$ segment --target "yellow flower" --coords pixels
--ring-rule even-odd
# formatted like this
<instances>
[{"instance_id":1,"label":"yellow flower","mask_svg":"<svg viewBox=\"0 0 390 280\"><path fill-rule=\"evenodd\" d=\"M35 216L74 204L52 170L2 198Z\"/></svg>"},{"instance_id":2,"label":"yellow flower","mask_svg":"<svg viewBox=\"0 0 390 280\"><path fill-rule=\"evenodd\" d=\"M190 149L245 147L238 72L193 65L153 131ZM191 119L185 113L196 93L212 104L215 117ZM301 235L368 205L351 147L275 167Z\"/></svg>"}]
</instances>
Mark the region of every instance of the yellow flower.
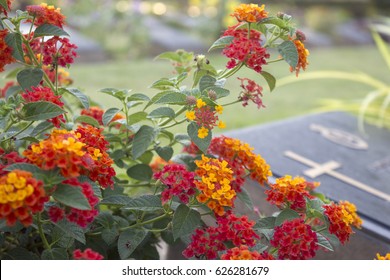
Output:
<instances>
[{"instance_id":1,"label":"yellow flower","mask_svg":"<svg viewBox=\"0 0 390 280\"><path fill-rule=\"evenodd\" d=\"M215 108L216 111L220 114L224 113L223 112L223 108L224 110L223 106L219 105L218 104Z\"/></svg>"},{"instance_id":2,"label":"yellow flower","mask_svg":"<svg viewBox=\"0 0 390 280\"><path fill-rule=\"evenodd\" d=\"M186 117L187 119L192 121L196 118L195 113L194 111L187 111L186 113Z\"/></svg>"},{"instance_id":3,"label":"yellow flower","mask_svg":"<svg viewBox=\"0 0 390 280\"><path fill-rule=\"evenodd\" d=\"M199 109L207 105L206 104L202 99L197 99L197 103L196 104L197 108L199 108Z\"/></svg>"},{"instance_id":4,"label":"yellow flower","mask_svg":"<svg viewBox=\"0 0 390 280\"><path fill-rule=\"evenodd\" d=\"M343 215L342 220L348 225L352 225L356 227L357 228L361 228L362 222L361 218L357 215L357 209L355 205L354 204L347 201L340 201L339 204L342 207L342 211Z\"/></svg>"},{"instance_id":5,"label":"yellow flower","mask_svg":"<svg viewBox=\"0 0 390 280\"><path fill-rule=\"evenodd\" d=\"M234 12L232 16L236 17L237 20L241 22L243 21L250 22L257 22L268 16L268 11L267 13L264 9L265 5L261 5L260 7L256 4L242 4L235 8Z\"/></svg>"},{"instance_id":6,"label":"yellow flower","mask_svg":"<svg viewBox=\"0 0 390 280\"><path fill-rule=\"evenodd\" d=\"M226 125L223 121L219 121L218 126L218 127L222 129L226 127Z\"/></svg>"},{"instance_id":7,"label":"yellow flower","mask_svg":"<svg viewBox=\"0 0 390 280\"><path fill-rule=\"evenodd\" d=\"M202 139L208 136L208 129L204 128L206 127L202 127L198 129L198 137Z\"/></svg>"},{"instance_id":8,"label":"yellow flower","mask_svg":"<svg viewBox=\"0 0 390 280\"><path fill-rule=\"evenodd\" d=\"M294 70L294 68L290 66L290 70L291 72L295 71L296 73L296 75L297 77L301 69L306 70L307 65L309 64L308 61L307 57L308 57L310 53L309 52L305 47L304 43L302 41L298 40L293 40L294 45L295 44L298 54L298 63L295 68Z\"/></svg>"},{"instance_id":9,"label":"yellow flower","mask_svg":"<svg viewBox=\"0 0 390 280\"><path fill-rule=\"evenodd\" d=\"M384 256L381 256L378 252L376 255L376 259L379 260L390 260L390 253L388 253Z\"/></svg>"}]
</instances>

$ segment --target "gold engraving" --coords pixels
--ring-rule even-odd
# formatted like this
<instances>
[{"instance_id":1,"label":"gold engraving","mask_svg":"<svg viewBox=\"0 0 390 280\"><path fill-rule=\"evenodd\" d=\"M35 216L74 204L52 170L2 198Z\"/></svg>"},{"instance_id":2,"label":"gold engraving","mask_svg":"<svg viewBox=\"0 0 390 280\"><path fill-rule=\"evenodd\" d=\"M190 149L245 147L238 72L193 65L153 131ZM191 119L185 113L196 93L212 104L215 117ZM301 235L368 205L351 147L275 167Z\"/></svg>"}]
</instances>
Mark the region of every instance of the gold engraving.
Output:
<instances>
[{"instance_id":1,"label":"gold engraving","mask_svg":"<svg viewBox=\"0 0 390 280\"><path fill-rule=\"evenodd\" d=\"M334 170L335 169L341 166L339 163L333 161L322 164L322 165L304 157L291 151L285 151L284 154L287 157L304 164L308 166L313 167L312 168L303 172L307 176L311 178L315 178L322 174L326 174L346 183L357 188L390 202L390 195L358 181L340 173Z\"/></svg>"},{"instance_id":2,"label":"gold engraving","mask_svg":"<svg viewBox=\"0 0 390 280\"><path fill-rule=\"evenodd\" d=\"M366 141L356 135L350 133L342 130L331 128L325 127L321 125L317 124L311 124L310 126L310 130L317 132L318 132L325 138L337 144L353 149L361 150L365 150L368 149L368 145Z\"/></svg>"}]
</instances>

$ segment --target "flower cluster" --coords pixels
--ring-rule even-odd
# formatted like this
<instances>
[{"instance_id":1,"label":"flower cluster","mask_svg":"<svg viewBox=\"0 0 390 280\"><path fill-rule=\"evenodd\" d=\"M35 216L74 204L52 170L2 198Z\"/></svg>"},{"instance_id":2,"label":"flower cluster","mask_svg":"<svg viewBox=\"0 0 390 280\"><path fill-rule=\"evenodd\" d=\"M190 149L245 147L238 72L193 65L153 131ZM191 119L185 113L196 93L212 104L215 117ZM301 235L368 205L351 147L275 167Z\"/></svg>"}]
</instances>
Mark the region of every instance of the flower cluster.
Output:
<instances>
[{"instance_id":1,"label":"flower cluster","mask_svg":"<svg viewBox=\"0 0 390 280\"><path fill-rule=\"evenodd\" d=\"M225 242L231 242L238 247L243 245L248 246L254 246L259 237L253 229L255 222L253 221L249 221L247 216L238 217L233 214L228 215L217 219L217 227L208 227L205 229L196 229L191 238L191 242L183 252L183 255L188 258L195 257L199 258L203 257L207 259L216 259L218 252L226 250Z\"/></svg>"},{"instance_id":2,"label":"flower cluster","mask_svg":"<svg viewBox=\"0 0 390 280\"><path fill-rule=\"evenodd\" d=\"M230 69L236 67L240 63L244 63L248 67L259 73L262 71L262 66L267 64L266 59L270 57L269 53L268 53L266 48L262 47L261 42L261 33L255 30L239 29L237 25L229 28L223 33L223 36L233 36L233 40L230 44L226 46L222 52L226 57L230 58L230 60L227 64L227 68Z\"/></svg>"},{"instance_id":3,"label":"flower cluster","mask_svg":"<svg viewBox=\"0 0 390 280\"><path fill-rule=\"evenodd\" d=\"M290 66L290 70L291 72L295 71L296 75L298 76L301 69L306 70L308 63L307 57L309 56L309 51L306 49L304 44L303 41L305 37L303 36L296 36L299 38L292 40L292 41L296 47L298 54L298 63L295 68L294 68ZM297 33L300 34L302 33ZM300 38L302 39L297 39Z\"/></svg>"},{"instance_id":4,"label":"flower cluster","mask_svg":"<svg viewBox=\"0 0 390 280\"><path fill-rule=\"evenodd\" d=\"M69 38L62 38L55 36L45 42L44 41L42 54L43 56L43 64L48 66L52 66L53 68L57 66L68 67L68 65L73 63L75 58L77 55L76 51L77 47L75 44L70 43Z\"/></svg>"},{"instance_id":5,"label":"flower cluster","mask_svg":"<svg viewBox=\"0 0 390 280\"><path fill-rule=\"evenodd\" d=\"M185 166L178 164L168 164L163 167L161 171L154 174L154 178L161 181L161 183L166 186L161 194L161 199L164 204L170 200L174 196L179 197L180 201L186 204L189 202L189 198L195 194L196 190L194 182L194 172L190 172L186 170Z\"/></svg>"},{"instance_id":6,"label":"flower cluster","mask_svg":"<svg viewBox=\"0 0 390 280\"><path fill-rule=\"evenodd\" d=\"M233 13L232 16L236 17L237 21L241 22L243 21L252 23L257 22L267 17L269 13L264 10L265 5L261 5L260 7L256 4L240 4L239 6L235 8Z\"/></svg>"},{"instance_id":7,"label":"flower cluster","mask_svg":"<svg viewBox=\"0 0 390 280\"><path fill-rule=\"evenodd\" d=\"M6 65L9 64L13 63L15 60L12 55L12 50L6 43L5 39L6 37L9 33L7 29L2 29L4 30L0 30L0 72L3 72Z\"/></svg>"},{"instance_id":8,"label":"flower cluster","mask_svg":"<svg viewBox=\"0 0 390 280\"><path fill-rule=\"evenodd\" d=\"M58 69L57 73L50 67L45 65L44 65L42 69L46 74L50 80L53 84L57 81L59 87L60 86L68 86L72 84L73 82L74 81L70 78L70 74L65 69L61 68Z\"/></svg>"},{"instance_id":9,"label":"flower cluster","mask_svg":"<svg viewBox=\"0 0 390 280\"><path fill-rule=\"evenodd\" d=\"M93 189L91 185L87 183L83 183L79 182L76 178L69 178L61 183L70 187L76 187L81 188L83 194L87 199L91 209L85 210L77 209L72 207L68 208L55 206L50 207L48 213L50 218L53 222L57 222L63 219L65 215L68 221L75 223L82 227L86 227L87 225L91 223L98 214L98 210L95 208L99 201L99 200L95 195Z\"/></svg>"},{"instance_id":10,"label":"flower cluster","mask_svg":"<svg viewBox=\"0 0 390 280\"><path fill-rule=\"evenodd\" d=\"M228 162L216 159L212 159L202 155L202 159L195 161L197 168L195 172L199 179L195 181L196 188L202 192L197 196L197 200L202 203L206 203L209 208L214 211L217 215L221 216L225 213L224 206L232 207L236 196L236 192L232 188L230 184L233 179L232 175L233 171L228 167Z\"/></svg>"},{"instance_id":11,"label":"flower cluster","mask_svg":"<svg viewBox=\"0 0 390 280\"><path fill-rule=\"evenodd\" d=\"M198 138L203 138L207 137L208 133L216 126L220 128L225 128L225 124L219 120L217 113L221 115L223 111L223 107L219 105L214 107L209 106L201 99L197 99L196 104L193 111L186 111L186 117L188 120L196 122L199 127L198 134Z\"/></svg>"},{"instance_id":12,"label":"flower cluster","mask_svg":"<svg viewBox=\"0 0 390 280\"><path fill-rule=\"evenodd\" d=\"M261 97L262 97L262 87L252 80L247 78L238 78L241 82L240 88L241 87L242 89L241 94L240 92L239 98L242 102L242 104L245 108L249 103L249 101L251 101L255 104L256 104L258 109L265 106L263 105Z\"/></svg>"},{"instance_id":13,"label":"flower cluster","mask_svg":"<svg viewBox=\"0 0 390 280\"><path fill-rule=\"evenodd\" d=\"M231 138L224 136L213 138L208 152L217 156L221 159L227 161L234 172L235 180L232 185L236 191L240 191L242 185L245 181L243 177L246 175L246 171L250 173L250 178L256 181L263 186L268 181L268 177L273 175L272 174L270 167L262 157L253 153L253 148L237 139Z\"/></svg>"},{"instance_id":14,"label":"flower cluster","mask_svg":"<svg viewBox=\"0 0 390 280\"><path fill-rule=\"evenodd\" d=\"M390 253L385 254L387 255L381 256L378 252L376 255L376 259L379 260L390 260Z\"/></svg>"},{"instance_id":15,"label":"flower cluster","mask_svg":"<svg viewBox=\"0 0 390 280\"><path fill-rule=\"evenodd\" d=\"M88 248L83 251L82 251L79 249L74 250L73 253L73 259L76 260L102 260L104 257L100 254L96 252L89 248Z\"/></svg>"},{"instance_id":16,"label":"flower cluster","mask_svg":"<svg viewBox=\"0 0 390 280\"><path fill-rule=\"evenodd\" d=\"M342 244L349 240L349 236L353 233L352 226L359 228L361 227L362 221L356 212L356 206L350 202L344 201L340 201L339 204L332 203L329 205L325 205L323 206L325 210L324 213L328 219L330 224L329 227L329 232L337 236Z\"/></svg>"},{"instance_id":17,"label":"flower cluster","mask_svg":"<svg viewBox=\"0 0 390 280\"><path fill-rule=\"evenodd\" d=\"M0 219L6 219L7 225L11 226L15 224L15 222L19 220L24 226L28 226L32 224L32 215L42 211L45 203L49 200L45 193L42 181L36 180L30 172L19 170L15 170L1 177L0 178Z\"/></svg>"},{"instance_id":18,"label":"flower cluster","mask_svg":"<svg viewBox=\"0 0 390 280\"><path fill-rule=\"evenodd\" d=\"M274 257L267 252L260 253L256 251L251 251L246 245L242 245L239 247L235 247L228 250L221 257L222 260L274 260Z\"/></svg>"},{"instance_id":19,"label":"flower cluster","mask_svg":"<svg viewBox=\"0 0 390 280\"><path fill-rule=\"evenodd\" d=\"M276 184L270 184L270 189L265 191L265 193L267 196L267 201L281 208L289 207L295 210L306 210L306 198L313 198L309 192L312 189L307 187L313 185L318 186L320 183L310 183L306 182L304 178L298 177L293 178L289 175L276 179Z\"/></svg>"},{"instance_id":20,"label":"flower cluster","mask_svg":"<svg viewBox=\"0 0 390 280\"><path fill-rule=\"evenodd\" d=\"M40 26L44 24L48 24L57 26L61 28L62 28L65 23L65 16L61 13L60 8L55 8L55 7L51 5L47 5L46 3L43 3L39 5L33 5L27 6L27 11L29 15L33 17L33 19L29 19L28 22L32 22L36 26Z\"/></svg>"},{"instance_id":21,"label":"flower cluster","mask_svg":"<svg viewBox=\"0 0 390 280\"><path fill-rule=\"evenodd\" d=\"M0 147L0 176L2 176L8 173L8 172L4 170L7 167L12 164L17 163L23 163L27 161L26 159L21 157L18 153L14 151L7 153L2 149Z\"/></svg>"},{"instance_id":22,"label":"flower cluster","mask_svg":"<svg viewBox=\"0 0 390 280\"><path fill-rule=\"evenodd\" d=\"M313 258L318 247L316 234L309 225L305 224L304 220L298 217L297 219L285 221L282 225L275 227L274 235L270 242L272 246L278 249L278 255L279 259L302 260Z\"/></svg>"},{"instance_id":23,"label":"flower cluster","mask_svg":"<svg viewBox=\"0 0 390 280\"><path fill-rule=\"evenodd\" d=\"M8 0L6 1L7 7L7 9L1 5L0 6L0 14L2 14L2 13L6 16L8 15L7 11L11 10L11 7L13 0Z\"/></svg>"},{"instance_id":24,"label":"flower cluster","mask_svg":"<svg viewBox=\"0 0 390 280\"><path fill-rule=\"evenodd\" d=\"M22 95L22 96L27 103L43 101L51 102L52 103L59 106L59 107L63 108L64 104L61 100L61 96L55 95L51 88L47 87L31 87L31 90L26 90ZM52 123L55 127L59 128L61 123L65 123L65 119L63 114L62 114L58 116L50 119L48 121Z\"/></svg>"},{"instance_id":25,"label":"flower cluster","mask_svg":"<svg viewBox=\"0 0 390 280\"><path fill-rule=\"evenodd\" d=\"M161 171L167 164L174 163L171 161L168 162L162 158L158 156L156 157L154 157L153 161L149 164L154 174Z\"/></svg>"}]
</instances>

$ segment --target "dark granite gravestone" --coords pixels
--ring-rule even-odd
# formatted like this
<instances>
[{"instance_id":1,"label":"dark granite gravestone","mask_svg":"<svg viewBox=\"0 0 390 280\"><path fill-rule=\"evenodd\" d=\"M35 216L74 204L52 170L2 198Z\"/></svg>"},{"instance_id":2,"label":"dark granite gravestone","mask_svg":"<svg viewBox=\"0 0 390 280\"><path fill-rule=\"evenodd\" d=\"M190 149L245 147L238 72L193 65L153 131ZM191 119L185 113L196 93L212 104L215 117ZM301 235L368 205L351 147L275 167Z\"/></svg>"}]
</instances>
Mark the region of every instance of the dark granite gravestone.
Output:
<instances>
[{"instance_id":1,"label":"dark granite gravestone","mask_svg":"<svg viewBox=\"0 0 390 280\"><path fill-rule=\"evenodd\" d=\"M232 131L225 136L237 138L249 144L255 148L255 152L261 154L271 167L274 176L279 177L288 174L294 176L298 175L305 177L310 181L317 181L322 182L318 190L334 201L347 200L357 205L359 214L363 220L363 229L354 236L348 245L332 254L320 254L319 258L344 259L374 259L376 251L382 254L390 251L390 131L382 129L369 125L365 125L366 137L358 132L356 118L341 112L332 112L301 117L279 122ZM268 206L262 188L250 182L247 187L255 204L266 214L270 214L276 209Z\"/></svg>"}]
</instances>

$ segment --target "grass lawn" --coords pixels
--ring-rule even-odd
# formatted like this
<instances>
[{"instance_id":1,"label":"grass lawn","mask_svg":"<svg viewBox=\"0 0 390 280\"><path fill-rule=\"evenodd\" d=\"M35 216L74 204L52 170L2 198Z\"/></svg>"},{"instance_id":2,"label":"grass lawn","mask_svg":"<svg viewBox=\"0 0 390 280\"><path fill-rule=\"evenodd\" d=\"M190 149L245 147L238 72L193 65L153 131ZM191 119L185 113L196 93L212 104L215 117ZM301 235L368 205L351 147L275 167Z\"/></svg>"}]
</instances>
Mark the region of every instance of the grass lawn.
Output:
<instances>
[{"instance_id":1,"label":"grass lawn","mask_svg":"<svg viewBox=\"0 0 390 280\"><path fill-rule=\"evenodd\" d=\"M299 82L277 88L273 92L269 92L268 87L262 77L253 71L245 69L239 76L254 79L264 87L264 103L266 107L259 110L252 104L244 108L239 104L225 108L224 114L221 116L227 125L227 130L262 123L317 111L321 105L321 99L338 99L347 102L364 97L370 88L360 84L339 80L332 80L324 79L313 81ZM118 105L115 99L97 91L106 87L133 89L133 93L140 92L151 95L158 92L147 87L160 77L171 77L171 65L166 61L155 61L151 58L137 61L115 61L102 63L84 64L76 64L71 67L70 72L76 86L80 88L105 108ZM312 49L309 59L310 64L306 72L321 70L340 70L354 72L365 72L377 78L385 81L385 77L388 77L388 71L379 53L373 45L363 47L355 47L324 49ZM296 75L289 72L287 63L280 62L266 66L264 70L273 74L278 78L290 75ZM223 103L235 100L240 90L238 80L231 78L225 86L231 90L231 96L224 99ZM219 55L210 55L210 61L217 68L223 68L227 60Z\"/></svg>"}]
</instances>

